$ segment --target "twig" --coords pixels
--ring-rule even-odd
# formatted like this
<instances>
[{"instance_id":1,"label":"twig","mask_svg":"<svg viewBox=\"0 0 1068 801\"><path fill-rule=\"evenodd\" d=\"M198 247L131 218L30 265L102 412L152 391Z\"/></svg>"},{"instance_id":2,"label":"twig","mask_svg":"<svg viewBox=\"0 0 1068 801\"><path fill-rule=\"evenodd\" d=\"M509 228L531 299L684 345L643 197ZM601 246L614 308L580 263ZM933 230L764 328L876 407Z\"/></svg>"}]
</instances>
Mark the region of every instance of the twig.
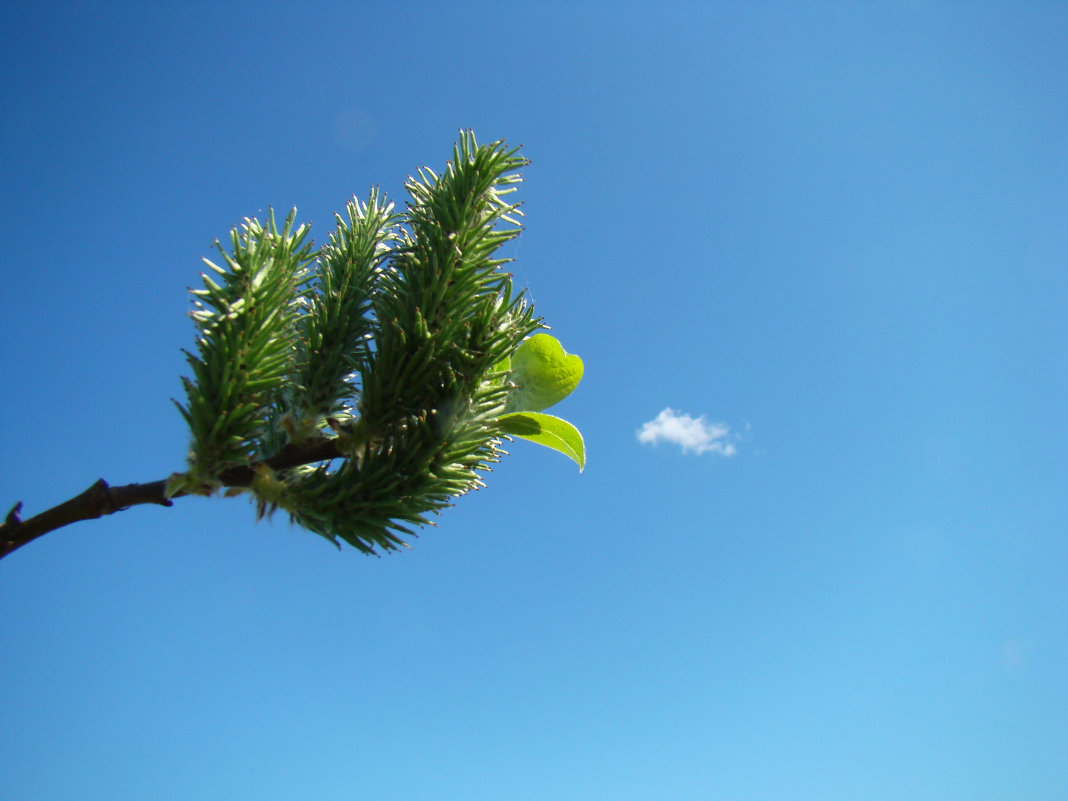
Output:
<instances>
[{"instance_id":1,"label":"twig","mask_svg":"<svg viewBox=\"0 0 1068 801\"><path fill-rule=\"evenodd\" d=\"M21 501L14 506L0 525L0 559L35 539L47 533L76 522L98 518L142 504L173 505L166 493L167 480L111 486L102 478L78 495L27 520L20 519ZM230 468L219 476L220 484L227 487L248 487L251 483L260 464L275 470L282 470L343 457L337 448L337 439L325 438L303 446L287 446L276 456L249 465ZM181 497L189 493L180 490L171 497Z\"/></svg>"}]
</instances>

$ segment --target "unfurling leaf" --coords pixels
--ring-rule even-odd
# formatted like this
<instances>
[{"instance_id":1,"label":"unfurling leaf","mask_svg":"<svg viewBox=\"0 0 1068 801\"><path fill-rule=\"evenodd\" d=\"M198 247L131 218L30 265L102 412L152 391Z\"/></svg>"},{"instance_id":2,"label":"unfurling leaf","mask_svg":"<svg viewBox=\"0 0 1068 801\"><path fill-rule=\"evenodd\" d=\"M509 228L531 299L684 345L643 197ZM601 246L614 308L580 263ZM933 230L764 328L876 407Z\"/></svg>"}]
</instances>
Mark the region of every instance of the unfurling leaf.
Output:
<instances>
[{"instance_id":1,"label":"unfurling leaf","mask_svg":"<svg viewBox=\"0 0 1068 801\"><path fill-rule=\"evenodd\" d=\"M507 412L533 411L537 412L552 406L567 397L578 385L583 375L583 362L579 356L566 353L558 340L550 334L538 333L525 340L511 358L512 380L516 387L508 403Z\"/></svg>"}]
</instances>

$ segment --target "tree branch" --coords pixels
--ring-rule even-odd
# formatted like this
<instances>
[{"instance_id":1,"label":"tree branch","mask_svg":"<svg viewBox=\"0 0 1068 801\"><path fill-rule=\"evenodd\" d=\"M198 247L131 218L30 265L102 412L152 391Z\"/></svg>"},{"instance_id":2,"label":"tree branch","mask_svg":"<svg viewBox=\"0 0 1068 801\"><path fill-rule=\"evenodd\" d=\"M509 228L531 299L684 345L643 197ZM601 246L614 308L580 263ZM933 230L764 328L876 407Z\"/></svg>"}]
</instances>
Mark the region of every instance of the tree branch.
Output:
<instances>
[{"instance_id":1,"label":"tree branch","mask_svg":"<svg viewBox=\"0 0 1068 801\"><path fill-rule=\"evenodd\" d=\"M171 499L166 496L167 479L112 487L103 479L99 479L80 494L27 520L22 520L19 515L22 507L21 501L14 506L0 525L0 559L40 536L76 522L98 518L142 504L173 505ZM277 471L343 457L337 449L337 438L324 438L302 446L288 445L276 456L245 466L239 466L227 469L218 478L223 487L246 487L250 485L260 464ZM180 490L171 497L181 497L189 493Z\"/></svg>"}]
</instances>

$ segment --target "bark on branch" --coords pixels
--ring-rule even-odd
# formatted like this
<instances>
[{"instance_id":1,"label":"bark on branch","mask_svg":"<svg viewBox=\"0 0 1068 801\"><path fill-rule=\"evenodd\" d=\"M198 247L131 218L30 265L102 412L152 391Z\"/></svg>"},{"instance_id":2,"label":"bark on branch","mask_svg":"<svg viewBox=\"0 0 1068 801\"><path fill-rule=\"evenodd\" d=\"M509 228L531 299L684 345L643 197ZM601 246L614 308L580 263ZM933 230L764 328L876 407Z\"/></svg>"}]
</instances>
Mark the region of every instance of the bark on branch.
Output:
<instances>
[{"instance_id":1,"label":"bark on branch","mask_svg":"<svg viewBox=\"0 0 1068 801\"><path fill-rule=\"evenodd\" d=\"M0 559L42 535L73 523L97 518L143 504L172 505L172 499L166 496L166 480L111 486L102 478L78 495L27 520L20 519L21 501L14 506L0 525ZM257 467L262 464L276 471L343 457L337 448L337 440L325 438L304 446L287 446L278 455L250 465L230 468L218 477L224 487L246 487L251 484ZM181 497L187 493L180 491L171 498Z\"/></svg>"}]
</instances>

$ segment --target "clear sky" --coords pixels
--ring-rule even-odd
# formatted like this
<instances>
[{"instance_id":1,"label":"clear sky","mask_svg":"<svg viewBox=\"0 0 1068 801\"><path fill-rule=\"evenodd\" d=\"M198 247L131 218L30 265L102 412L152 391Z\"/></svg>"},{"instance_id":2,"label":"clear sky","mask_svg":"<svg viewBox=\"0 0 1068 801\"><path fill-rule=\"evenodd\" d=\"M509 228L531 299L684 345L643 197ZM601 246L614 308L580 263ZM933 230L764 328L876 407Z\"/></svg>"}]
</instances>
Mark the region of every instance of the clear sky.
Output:
<instances>
[{"instance_id":1,"label":"clear sky","mask_svg":"<svg viewBox=\"0 0 1068 801\"><path fill-rule=\"evenodd\" d=\"M1068 268L1068 9L1061 3L297 3L263 3L6 3L0 14L0 211L4 234L0 366L0 503L36 513L103 478L118 484L159 479L183 467L188 438L174 405L193 335L188 296L212 243L245 217L296 205L320 240L347 199L377 184L400 202L404 178L420 166L442 167L460 127L525 146L525 224L513 270L567 349L585 358L586 379L558 410L586 434L586 472L558 454L520 441L495 472L404 552L375 560L276 520L258 525L247 501L184 499L170 509L143 507L50 534L0 562L0 797L13 801L302 799L390 801L747 801L1056 801L1068 798L1068 435L1065 422Z\"/></svg>"}]
</instances>

